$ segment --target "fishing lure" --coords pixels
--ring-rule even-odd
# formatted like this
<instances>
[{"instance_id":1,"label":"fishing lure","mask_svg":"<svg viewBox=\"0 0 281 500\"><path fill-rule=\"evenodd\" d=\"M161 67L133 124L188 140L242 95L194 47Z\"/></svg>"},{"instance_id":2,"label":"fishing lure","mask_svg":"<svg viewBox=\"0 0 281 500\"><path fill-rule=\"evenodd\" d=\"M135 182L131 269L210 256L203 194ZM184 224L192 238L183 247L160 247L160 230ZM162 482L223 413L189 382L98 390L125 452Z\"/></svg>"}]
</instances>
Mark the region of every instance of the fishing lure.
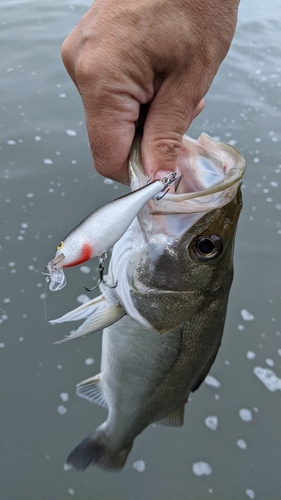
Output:
<instances>
[{"instance_id":1,"label":"fishing lure","mask_svg":"<svg viewBox=\"0 0 281 500\"><path fill-rule=\"evenodd\" d=\"M63 268L75 266L85 262L94 257L99 257L105 254L109 247L113 246L117 242L127 229L142 207L152 198L161 199L168 191L170 185L174 184L178 177L177 173L170 173L165 176L150 183L133 192L116 199L90 214L75 227L58 245L54 258L46 266L44 274L49 285L50 291L56 291L61 289L66 285L66 281ZM102 281L102 273L100 273L100 281Z\"/></svg>"}]
</instances>

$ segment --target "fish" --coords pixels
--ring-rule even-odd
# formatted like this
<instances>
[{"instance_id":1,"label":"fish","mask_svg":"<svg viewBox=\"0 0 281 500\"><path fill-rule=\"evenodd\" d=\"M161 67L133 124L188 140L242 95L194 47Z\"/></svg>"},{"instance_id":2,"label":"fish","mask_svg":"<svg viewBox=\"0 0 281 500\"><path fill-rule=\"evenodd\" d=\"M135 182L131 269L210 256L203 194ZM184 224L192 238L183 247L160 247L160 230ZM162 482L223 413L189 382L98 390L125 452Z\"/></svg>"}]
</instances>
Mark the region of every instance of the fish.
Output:
<instances>
[{"instance_id":1,"label":"fish","mask_svg":"<svg viewBox=\"0 0 281 500\"><path fill-rule=\"evenodd\" d=\"M77 395L102 406L108 410L107 418L96 430L81 441L68 456L67 463L78 470L83 470L92 465L111 471L120 471L124 467L136 437L153 422L165 425L183 426L185 407L189 394L200 387L216 358L222 339L229 295L233 277L233 255L236 229L242 206L241 179L245 170L245 161L240 152L231 146L213 140L204 133L197 140L184 136L176 170L183 178L176 193L166 195L163 200L152 199L144 205L127 230L114 246L108 272L107 282L119 282L115 288L100 284L101 295L51 322L55 324L67 321L84 320L84 324L62 341L85 336L103 328L101 366L100 373L79 383L76 389ZM139 134L133 143L129 164L131 189L139 189L146 181L140 156L141 138Z\"/></svg>"},{"instance_id":2,"label":"fish","mask_svg":"<svg viewBox=\"0 0 281 500\"><path fill-rule=\"evenodd\" d=\"M168 191L170 186L175 183L177 177L176 173L171 172L163 177L152 182L147 181L144 185L128 194L116 199L91 213L76 226L58 245L53 259L47 265L44 272L51 291L57 291L63 288L66 284L66 279L62 269L79 265L95 257L101 257L100 265L103 270L103 261L107 258L106 252L124 233L143 205L155 196L160 200Z\"/></svg>"}]
</instances>

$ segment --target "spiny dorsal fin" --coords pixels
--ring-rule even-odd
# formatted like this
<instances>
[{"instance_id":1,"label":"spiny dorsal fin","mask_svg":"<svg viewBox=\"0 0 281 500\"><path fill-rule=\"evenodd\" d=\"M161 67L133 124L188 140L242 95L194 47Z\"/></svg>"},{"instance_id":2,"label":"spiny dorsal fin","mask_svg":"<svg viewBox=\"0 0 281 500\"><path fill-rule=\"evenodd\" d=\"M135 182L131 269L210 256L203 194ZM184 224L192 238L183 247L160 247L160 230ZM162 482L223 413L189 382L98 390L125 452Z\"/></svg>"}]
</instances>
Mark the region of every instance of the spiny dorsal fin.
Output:
<instances>
[{"instance_id":1,"label":"spiny dorsal fin","mask_svg":"<svg viewBox=\"0 0 281 500\"><path fill-rule=\"evenodd\" d=\"M101 376L102 375L98 374L93 377L87 379L79 383L76 387L76 391L77 395L84 398L93 403L93 402L103 407L108 409L108 404L104 395L101 383Z\"/></svg>"},{"instance_id":2,"label":"spiny dorsal fin","mask_svg":"<svg viewBox=\"0 0 281 500\"><path fill-rule=\"evenodd\" d=\"M178 427L183 425L184 419L184 409L185 405L183 405L178 408L165 417L157 421L157 423L162 425Z\"/></svg>"}]
</instances>

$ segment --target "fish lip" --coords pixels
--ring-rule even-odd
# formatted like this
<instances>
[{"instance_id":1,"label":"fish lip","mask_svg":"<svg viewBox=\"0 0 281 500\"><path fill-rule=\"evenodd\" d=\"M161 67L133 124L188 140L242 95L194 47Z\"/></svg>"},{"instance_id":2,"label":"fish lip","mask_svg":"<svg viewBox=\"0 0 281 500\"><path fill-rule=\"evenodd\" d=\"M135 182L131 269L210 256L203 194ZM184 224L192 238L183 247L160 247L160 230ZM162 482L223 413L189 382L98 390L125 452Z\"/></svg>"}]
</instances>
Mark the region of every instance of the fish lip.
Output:
<instances>
[{"instance_id":1,"label":"fish lip","mask_svg":"<svg viewBox=\"0 0 281 500\"><path fill-rule=\"evenodd\" d=\"M52 263L52 265L57 266L57 264L61 262L65 257L66 256L62 253L60 254L51 261Z\"/></svg>"},{"instance_id":2,"label":"fish lip","mask_svg":"<svg viewBox=\"0 0 281 500\"><path fill-rule=\"evenodd\" d=\"M219 148L227 157L231 163L231 167L226 173L223 181L200 191L195 191L183 193L166 194L163 200L159 201L155 199L149 201L149 215L155 215L184 214L197 213L205 210L199 209L196 205L197 199L201 207L201 200L205 201L207 196L222 195L222 198L215 203L211 208L217 208L227 204L234 195L240 184L241 179L245 171L246 165L245 159L240 151L228 144L216 141L203 132L196 141L186 136L186 139L197 144L205 150L209 143ZM145 184L147 179L144 173L140 152L142 136L142 130L137 130L131 150L129 161L129 172L131 189L134 190Z\"/></svg>"}]
</instances>

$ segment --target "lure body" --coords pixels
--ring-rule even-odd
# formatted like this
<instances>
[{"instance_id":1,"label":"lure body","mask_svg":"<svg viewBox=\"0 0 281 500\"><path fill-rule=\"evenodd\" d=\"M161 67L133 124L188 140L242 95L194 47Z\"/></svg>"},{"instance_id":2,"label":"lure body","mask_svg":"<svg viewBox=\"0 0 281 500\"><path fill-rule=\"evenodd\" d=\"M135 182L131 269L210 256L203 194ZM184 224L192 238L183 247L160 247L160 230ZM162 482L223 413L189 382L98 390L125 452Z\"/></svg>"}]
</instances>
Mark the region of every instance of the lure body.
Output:
<instances>
[{"instance_id":1,"label":"lure body","mask_svg":"<svg viewBox=\"0 0 281 500\"><path fill-rule=\"evenodd\" d=\"M149 200L157 195L167 187L175 182L178 174L171 173L160 179L154 181L133 192L119 198L107 204L89 215L68 234L58 247L54 257L50 264L59 269L78 265L94 257L100 256L103 254L120 239L140 210Z\"/></svg>"}]
</instances>

